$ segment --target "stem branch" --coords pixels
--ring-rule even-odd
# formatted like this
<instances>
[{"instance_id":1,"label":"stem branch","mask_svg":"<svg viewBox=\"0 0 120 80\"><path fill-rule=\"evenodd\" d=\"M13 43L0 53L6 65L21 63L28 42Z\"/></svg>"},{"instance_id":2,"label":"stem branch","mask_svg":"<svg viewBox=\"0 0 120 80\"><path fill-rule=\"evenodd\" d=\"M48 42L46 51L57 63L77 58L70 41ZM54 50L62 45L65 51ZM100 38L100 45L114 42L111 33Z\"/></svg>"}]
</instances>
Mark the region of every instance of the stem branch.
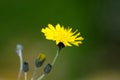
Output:
<instances>
[{"instance_id":1,"label":"stem branch","mask_svg":"<svg viewBox=\"0 0 120 80\"><path fill-rule=\"evenodd\" d=\"M51 64L52 66L53 67L59 55L60 51L62 48L59 47L55 56ZM46 75L44 72L37 80L42 80Z\"/></svg>"}]
</instances>

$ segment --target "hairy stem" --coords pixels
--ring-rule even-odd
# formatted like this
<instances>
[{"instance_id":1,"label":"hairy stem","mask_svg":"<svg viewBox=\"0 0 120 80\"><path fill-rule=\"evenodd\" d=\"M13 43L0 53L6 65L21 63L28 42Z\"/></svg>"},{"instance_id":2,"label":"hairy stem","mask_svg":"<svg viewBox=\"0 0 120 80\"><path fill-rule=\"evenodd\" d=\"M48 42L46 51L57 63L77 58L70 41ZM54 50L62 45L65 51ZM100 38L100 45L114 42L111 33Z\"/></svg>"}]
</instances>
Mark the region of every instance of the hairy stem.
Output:
<instances>
[{"instance_id":1,"label":"hairy stem","mask_svg":"<svg viewBox=\"0 0 120 80\"><path fill-rule=\"evenodd\" d=\"M34 68L34 72L32 77L31 80L34 80L35 74L36 76L37 69L36 65Z\"/></svg>"},{"instance_id":2,"label":"hairy stem","mask_svg":"<svg viewBox=\"0 0 120 80\"><path fill-rule=\"evenodd\" d=\"M25 72L25 80L27 80L27 72Z\"/></svg>"},{"instance_id":3,"label":"hairy stem","mask_svg":"<svg viewBox=\"0 0 120 80\"><path fill-rule=\"evenodd\" d=\"M19 55L20 63L20 67L18 76L18 80L20 80L21 75L23 67L23 62L22 53L21 50L19 54L21 55Z\"/></svg>"}]
</instances>

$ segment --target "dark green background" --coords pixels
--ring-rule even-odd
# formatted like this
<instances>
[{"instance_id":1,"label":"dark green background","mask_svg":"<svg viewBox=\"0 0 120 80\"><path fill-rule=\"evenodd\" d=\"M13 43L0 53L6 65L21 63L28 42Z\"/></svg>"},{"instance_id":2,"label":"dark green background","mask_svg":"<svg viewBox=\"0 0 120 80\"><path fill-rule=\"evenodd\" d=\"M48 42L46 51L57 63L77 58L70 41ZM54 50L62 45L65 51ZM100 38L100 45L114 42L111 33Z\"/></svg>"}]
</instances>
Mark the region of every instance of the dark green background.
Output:
<instances>
[{"instance_id":1,"label":"dark green background","mask_svg":"<svg viewBox=\"0 0 120 80\"><path fill-rule=\"evenodd\" d=\"M33 72L34 60L38 54L38 53L43 52L45 52L47 57L46 61L43 67L38 71L37 76L39 76L46 64L51 62L53 58L55 55L57 48L54 42L46 40L44 36L41 32L41 28L45 27L50 23L54 25L54 26L58 23L62 25L67 28L69 26L73 28L74 32L76 28L77 29L81 32L81 35L85 38L83 42L83 44L78 47L73 46L71 47L67 47L63 49L51 73L46 76L44 80L99 80L97 79L103 80L107 80L104 78L110 78L119 77L120 73L119 74L120 62L120 11L119 9L120 5L120 1L118 0L33 0L1 0L0 3L0 80L17 80L17 78L19 67L19 57L16 55L15 50L16 44L21 43L24 47L23 54L24 60L29 62L30 68L28 75L29 80ZM25 80L23 78L23 74L21 80Z\"/></svg>"}]
</instances>

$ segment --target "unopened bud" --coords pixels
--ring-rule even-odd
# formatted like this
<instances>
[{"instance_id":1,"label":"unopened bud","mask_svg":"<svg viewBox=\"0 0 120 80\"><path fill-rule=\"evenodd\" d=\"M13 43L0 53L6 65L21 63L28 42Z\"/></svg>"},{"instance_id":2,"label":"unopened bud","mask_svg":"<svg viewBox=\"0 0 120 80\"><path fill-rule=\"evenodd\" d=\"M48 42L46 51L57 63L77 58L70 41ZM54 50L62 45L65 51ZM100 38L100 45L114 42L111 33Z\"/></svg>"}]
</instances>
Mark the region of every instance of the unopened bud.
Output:
<instances>
[{"instance_id":1,"label":"unopened bud","mask_svg":"<svg viewBox=\"0 0 120 80\"><path fill-rule=\"evenodd\" d=\"M23 65L23 70L24 72L28 72L29 70L29 66L28 62L24 62Z\"/></svg>"},{"instance_id":2,"label":"unopened bud","mask_svg":"<svg viewBox=\"0 0 120 80\"><path fill-rule=\"evenodd\" d=\"M51 63L50 65L49 63L44 69L44 73L47 74L51 71L52 67Z\"/></svg>"},{"instance_id":3,"label":"unopened bud","mask_svg":"<svg viewBox=\"0 0 120 80\"><path fill-rule=\"evenodd\" d=\"M35 65L37 68L42 66L46 58L45 54L44 53L40 53L35 61Z\"/></svg>"}]
</instances>

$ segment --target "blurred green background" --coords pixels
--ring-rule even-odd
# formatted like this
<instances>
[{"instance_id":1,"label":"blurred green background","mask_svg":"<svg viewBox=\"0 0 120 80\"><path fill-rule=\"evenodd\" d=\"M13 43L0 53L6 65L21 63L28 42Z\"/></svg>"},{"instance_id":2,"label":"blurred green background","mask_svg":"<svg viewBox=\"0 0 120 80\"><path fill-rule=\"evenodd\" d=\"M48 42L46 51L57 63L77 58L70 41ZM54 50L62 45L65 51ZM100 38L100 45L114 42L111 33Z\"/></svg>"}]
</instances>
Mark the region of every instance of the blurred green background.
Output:
<instances>
[{"instance_id":1,"label":"blurred green background","mask_svg":"<svg viewBox=\"0 0 120 80\"><path fill-rule=\"evenodd\" d=\"M54 26L58 23L59 23L65 27L71 26L74 32L76 28L77 29L81 32L81 35L86 39L82 42L84 43L78 47L73 46L71 47L67 47L62 50L61 54L58 59L50 74L49 74L42 80L111 80L119 80L120 78L120 22L120 1L118 0L33 0L0 0L0 80L17 80L18 73L19 69L19 57L16 55L15 50L16 44L20 43L24 46L23 55L24 61L28 61L30 66L30 70L28 74L28 80L30 80L31 76L32 76L34 64L34 60L38 54L38 53L42 52L46 52L47 57L46 61L42 68L38 70L37 74L36 78L37 77L41 74L43 69L47 63L50 63L55 55L57 48L54 42L46 40L44 36L41 32L41 28L45 27L50 23L54 25ZM24 74L23 72L21 80L24 80Z\"/></svg>"}]
</instances>

